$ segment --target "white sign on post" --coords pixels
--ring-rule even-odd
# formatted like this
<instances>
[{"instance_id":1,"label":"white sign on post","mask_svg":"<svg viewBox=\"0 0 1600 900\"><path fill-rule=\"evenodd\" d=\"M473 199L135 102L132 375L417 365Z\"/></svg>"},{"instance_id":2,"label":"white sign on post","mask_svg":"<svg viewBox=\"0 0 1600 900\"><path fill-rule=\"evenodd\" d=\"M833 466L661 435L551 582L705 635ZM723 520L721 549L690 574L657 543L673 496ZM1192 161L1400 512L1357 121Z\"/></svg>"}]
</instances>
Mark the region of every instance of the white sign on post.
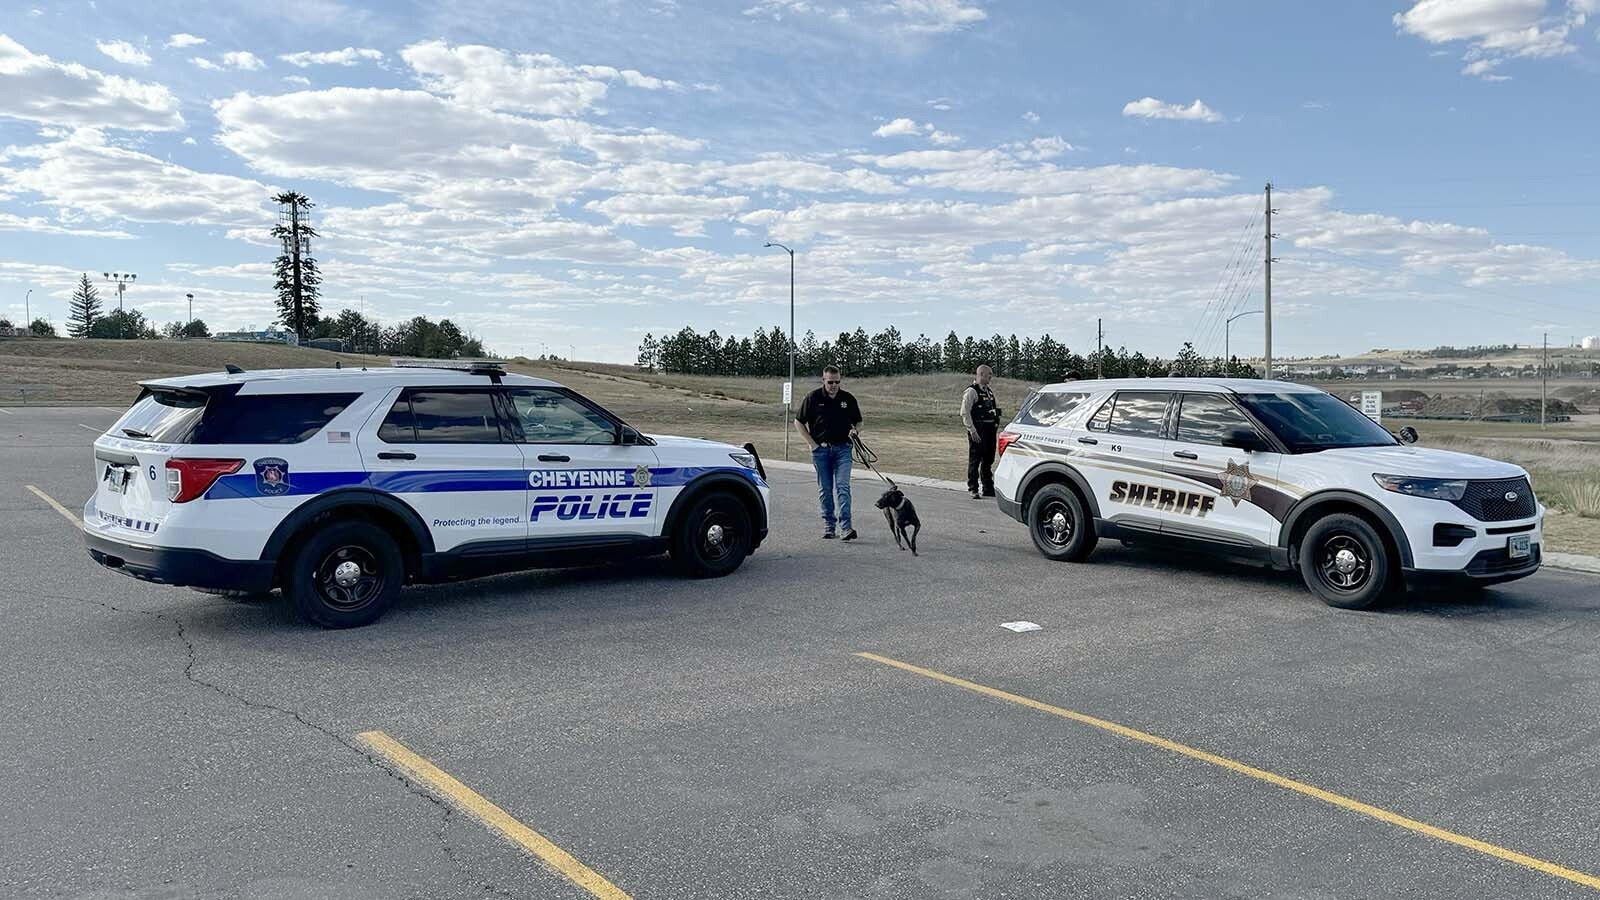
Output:
<instances>
[{"instance_id":1,"label":"white sign on post","mask_svg":"<svg viewBox=\"0 0 1600 900\"><path fill-rule=\"evenodd\" d=\"M1382 391L1361 391L1361 412L1375 421L1381 421Z\"/></svg>"},{"instance_id":2,"label":"white sign on post","mask_svg":"<svg viewBox=\"0 0 1600 900\"><path fill-rule=\"evenodd\" d=\"M783 383L782 390L782 402L787 405L792 402L792 382L787 381Z\"/></svg>"}]
</instances>

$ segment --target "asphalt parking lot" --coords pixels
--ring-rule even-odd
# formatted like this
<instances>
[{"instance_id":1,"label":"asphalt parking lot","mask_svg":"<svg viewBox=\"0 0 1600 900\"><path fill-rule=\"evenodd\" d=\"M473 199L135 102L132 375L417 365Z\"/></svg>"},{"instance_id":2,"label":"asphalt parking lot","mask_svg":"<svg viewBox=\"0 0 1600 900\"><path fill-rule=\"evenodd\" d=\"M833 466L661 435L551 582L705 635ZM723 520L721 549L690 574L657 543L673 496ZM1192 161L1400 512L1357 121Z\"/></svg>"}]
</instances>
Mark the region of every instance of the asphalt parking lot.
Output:
<instances>
[{"instance_id":1,"label":"asphalt parking lot","mask_svg":"<svg viewBox=\"0 0 1600 900\"><path fill-rule=\"evenodd\" d=\"M585 898L595 894L418 784L357 735L380 730L634 898L1275 897L1596 897L1600 879L1600 577L1552 570L1478 595L1413 597L1378 612L1328 609L1288 576L1103 543L1088 566L1048 563L994 506L930 488L911 492L926 525L919 558L894 550L865 482L857 482L859 544L819 541L812 483L801 473L775 471L773 537L730 579L680 581L657 559L617 567L538 572L411 590L376 627L335 633L302 624L278 603L243 604L139 582L95 567L70 523L27 485L78 512L93 480L89 446L113 410L7 408L0 416L0 540L5 626L1 631L0 894L8 897ZM1043 630L1016 635L999 624L1036 621Z\"/></svg>"}]
</instances>

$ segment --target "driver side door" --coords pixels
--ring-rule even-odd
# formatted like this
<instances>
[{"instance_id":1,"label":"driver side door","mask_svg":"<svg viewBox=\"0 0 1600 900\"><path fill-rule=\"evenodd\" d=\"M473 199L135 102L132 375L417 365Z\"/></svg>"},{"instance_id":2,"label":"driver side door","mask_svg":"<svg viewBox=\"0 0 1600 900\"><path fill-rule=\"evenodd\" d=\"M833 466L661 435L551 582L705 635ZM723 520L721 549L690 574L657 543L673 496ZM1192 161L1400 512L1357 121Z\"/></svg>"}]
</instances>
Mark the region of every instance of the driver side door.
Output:
<instances>
[{"instance_id":1,"label":"driver side door","mask_svg":"<svg viewBox=\"0 0 1600 900\"><path fill-rule=\"evenodd\" d=\"M528 468L528 541L532 551L564 539L612 536L648 537L656 534L661 515L659 489L652 484L657 458L651 446L621 443L621 423L570 392L555 388L507 388L515 432Z\"/></svg>"}]
</instances>

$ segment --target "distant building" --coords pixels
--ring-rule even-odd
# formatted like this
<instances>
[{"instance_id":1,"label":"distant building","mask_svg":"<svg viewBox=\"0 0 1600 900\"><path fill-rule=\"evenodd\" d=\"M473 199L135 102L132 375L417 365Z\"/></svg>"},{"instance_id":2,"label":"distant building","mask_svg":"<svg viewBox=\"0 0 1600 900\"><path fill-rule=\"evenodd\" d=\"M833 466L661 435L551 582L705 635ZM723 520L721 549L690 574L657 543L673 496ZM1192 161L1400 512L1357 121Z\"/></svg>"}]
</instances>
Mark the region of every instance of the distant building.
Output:
<instances>
[{"instance_id":1,"label":"distant building","mask_svg":"<svg viewBox=\"0 0 1600 900\"><path fill-rule=\"evenodd\" d=\"M1585 336L1580 343L1583 350L1600 350L1600 336Z\"/></svg>"},{"instance_id":2,"label":"distant building","mask_svg":"<svg viewBox=\"0 0 1600 900\"><path fill-rule=\"evenodd\" d=\"M218 341L280 343L296 347L299 343L298 336L293 332L269 328L262 331L248 330L232 332L220 332L213 335L212 339Z\"/></svg>"}]
</instances>

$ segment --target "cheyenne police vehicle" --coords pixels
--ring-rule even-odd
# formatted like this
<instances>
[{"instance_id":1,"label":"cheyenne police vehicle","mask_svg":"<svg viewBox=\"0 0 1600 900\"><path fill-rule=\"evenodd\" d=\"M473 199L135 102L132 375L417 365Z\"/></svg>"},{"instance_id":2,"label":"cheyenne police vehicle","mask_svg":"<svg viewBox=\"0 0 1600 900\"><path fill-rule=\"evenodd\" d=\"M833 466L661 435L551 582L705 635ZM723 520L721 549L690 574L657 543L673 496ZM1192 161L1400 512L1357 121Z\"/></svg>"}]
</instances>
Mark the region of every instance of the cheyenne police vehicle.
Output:
<instances>
[{"instance_id":1,"label":"cheyenne police vehicle","mask_svg":"<svg viewBox=\"0 0 1600 900\"><path fill-rule=\"evenodd\" d=\"M302 616L330 628L374 622L395 600L402 583L438 581L543 565L569 565L606 556L668 552L680 570L695 577L732 573L767 535L768 489L756 450L688 438L643 435L597 405L555 382L504 373L498 366L441 367L397 362L397 368L239 371L146 381L141 398L93 445L97 488L82 514L89 553L99 563L142 579L227 594L263 593L278 586Z\"/></svg>"},{"instance_id":2,"label":"cheyenne police vehicle","mask_svg":"<svg viewBox=\"0 0 1600 900\"><path fill-rule=\"evenodd\" d=\"M1370 607L1399 585L1438 582L1485 585L1528 576L1540 567L1543 513L1526 472L1515 465L1474 456L1411 446L1416 432L1404 428L1401 441L1340 399L1311 387L1275 381L1173 378L1051 384L1032 394L1000 438L996 482L1001 510L1028 526L1038 550L1054 559L1081 561L1103 536L1131 542L1172 541L1228 557L1250 559L1300 571L1310 591L1330 605L1348 608Z\"/></svg>"}]
</instances>

